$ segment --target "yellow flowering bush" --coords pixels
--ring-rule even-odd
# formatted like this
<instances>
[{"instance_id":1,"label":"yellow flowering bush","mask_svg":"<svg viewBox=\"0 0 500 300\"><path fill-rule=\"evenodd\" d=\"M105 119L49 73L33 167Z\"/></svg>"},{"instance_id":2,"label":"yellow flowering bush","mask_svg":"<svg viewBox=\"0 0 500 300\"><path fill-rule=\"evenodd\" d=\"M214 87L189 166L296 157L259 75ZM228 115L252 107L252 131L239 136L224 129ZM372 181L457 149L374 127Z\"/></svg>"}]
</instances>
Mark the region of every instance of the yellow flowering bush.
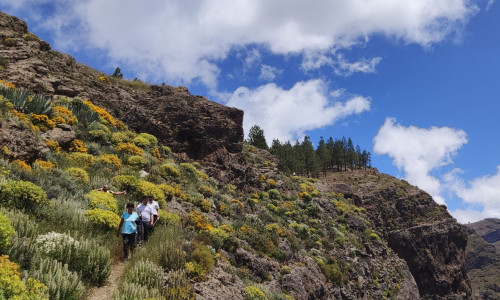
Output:
<instances>
[{"instance_id":1,"label":"yellow flowering bush","mask_svg":"<svg viewBox=\"0 0 500 300\"><path fill-rule=\"evenodd\" d=\"M136 177L131 175L118 175L114 177L113 177L112 181L113 185L121 190L125 190L128 192L135 190L139 181L140 180Z\"/></svg>"},{"instance_id":2,"label":"yellow flowering bush","mask_svg":"<svg viewBox=\"0 0 500 300\"><path fill-rule=\"evenodd\" d=\"M273 179L269 179L268 178L267 183L271 188L275 188L277 184L275 180Z\"/></svg>"},{"instance_id":3,"label":"yellow flowering bush","mask_svg":"<svg viewBox=\"0 0 500 300\"><path fill-rule=\"evenodd\" d=\"M247 300L266 300L268 299L263 291L259 288L255 286L248 286L246 287L245 288L245 295Z\"/></svg>"},{"instance_id":4,"label":"yellow flowering bush","mask_svg":"<svg viewBox=\"0 0 500 300\"><path fill-rule=\"evenodd\" d=\"M56 117L62 117L67 124L72 125L76 123L77 123L78 120L77 120L76 116L73 115L73 112L65 107L59 106L55 106L51 108L53 112Z\"/></svg>"},{"instance_id":5,"label":"yellow flowering bush","mask_svg":"<svg viewBox=\"0 0 500 300\"><path fill-rule=\"evenodd\" d=\"M84 169L75 167L72 167L65 170L65 172L76 179L77 179L77 181L84 184L88 184L89 182L89 176L87 172Z\"/></svg>"},{"instance_id":6,"label":"yellow flowering bush","mask_svg":"<svg viewBox=\"0 0 500 300\"><path fill-rule=\"evenodd\" d=\"M56 141L50 140L46 140L48 141L45 141L46 146L50 148L52 151L59 152L61 149L61 147L60 147L58 142Z\"/></svg>"},{"instance_id":7,"label":"yellow flowering bush","mask_svg":"<svg viewBox=\"0 0 500 300\"><path fill-rule=\"evenodd\" d=\"M163 178L167 180L170 179L178 179L181 175L180 171L177 169L175 165L170 163L167 163L160 166L160 174Z\"/></svg>"},{"instance_id":8,"label":"yellow flowering bush","mask_svg":"<svg viewBox=\"0 0 500 300\"><path fill-rule=\"evenodd\" d=\"M16 87L14 86L16 85L10 82L6 82L5 80L0 79L0 86L1 86L11 89L15 89Z\"/></svg>"},{"instance_id":9,"label":"yellow flowering bush","mask_svg":"<svg viewBox=\"0 0 500 300\"><path fill-rule=\"evenodd\" d=\"M213 227L204 216L197 212L193 210L189 213L189 215L188 224L192 226L198 230L211 230L214 228Z\"/></svg>"},{"instance_id":10,"label":"yellow flowering bush","mask_svg":"<svg viewBox=\"0 0 500 300\"><path fill-rule=\"evenodd\" d=\"M130 131L119 131L121 132L116 132L112 133L111 140L115 145L117 144L129 142L133 140L136 135L134 132Z\"/></svg>"},{"instance_id":11,"label":"yellow flowering bush","mask_svg":"<svg viewBox=\"0 0 500 300\"><path fill-rule=\"evenodd\" d=\"M108 124L119 129L125 129L126 127L124 123L116 119L104 109L98 106L87 100L86 100L82 102L90 107L93 110L99 115L101 119L105 120Z\"/></svg>"},{"instance_id":12,"label":"yellow flowering bush","mask_svg":"<svg viewBox=\"0 0 500 300\"><path fill-rule=\"evenodd\" d=\"M15 234L15 231L11 224L10 219L6 216L4 214L0 213L0 250L4 249L5 247L9 245L9 240L11 236Z\"/></svg>"},{"instance_id":13,"label":"yellow flowering bush","mask_svg":"<svg viewBox=\"0 0 500 300\"><path fill-rule=\"evenodd\" d=\"M10 261L6 255L0 256L0 288L2 299L15 299L19 300L23 299L30 300L47 300L49 299L47 286L37 280L30 278L24 283L21 279L18 265Z\"/></svg>"},{"instance_id":14,"label":"yellow flowering bush","mask_svg":"<svg viewBox=\"0 0 500 300\"><path fill-rule=\"evenodd\" d=\"M175 196L176 192L176 188L168 184L164 183L165 184L158 185L158 186L163 192L166 198L166 200L170 201Z\"/></svg>"},{"instance_id":15,"label":"yellow flowering bush","mask_svg":"<svg viewBox=\"0 0 500 300\"><path fill-rule=\"evenodd\" d=\"M109 78L110 77L104 76L99 76L98 79L100 82L107 84L110 84L111 82Z\"/></svg>"},{"instance_id":16,"label":"yellow flowering bush","mask_svg":"<svg viewBox=\"0 0 500 300\"><path fill-rule=\"evenodd\" d=\"M216 191L215 190L212 186L203 184L205 185L201 185L198 187L198 191L205 197L212 197L216 195Z\"/></svg>"},{"instance_id":17,"label":"yellow flowering bush","mask_svg":"<svg viewBox=\"0 0 500 300\"><path fill-rule=\"evenodd\" d=\"M138 136L134 138L132 142L139 147L144 148L150 146L151 144L149 140L143 137L139 136Z\"/></svg>"},{"instance_id":18,"label":"yellow flowering bush","mask_svg":"<svg viewBox=\"0 0 500 300\"><path fill-rule=\"evenodd\" d=\"M73 152L68 155L68 163L72 166L78 167L85 168L92 165L95 161L95 157L90 154L85 153L81 152Z\"/></svg>"},{"instance_id":19,"label":"yellow flowering bush","mask_svg":"<svg viewBox=\"0 0 500 300\"><path fill-rule=\"evenodd\" d=\"M96 162L98 162L109 166L118 169L120 169L122 165L121 160L116 155L112 154L102 154L97 157Z\"/></svg>"},{"instance_id":20,"label":"yellow flowering bush","mask_svg":"<svg viewBox=\"0 0 500 300\"><path fill-rule=\"evenodd\" d=\"M127 153L129 154L142 156L144 152L144 150L131 143L121 143L116 146L116 150Z\"/></svg>"},{"instance_id":21,"label":"yellow flowering bush","mask_svg":"<svg viewBox=\"0 0 500 300\"><path fill-rule=\"evenodd\" d=\"M34 166L40 169L45 170L50 170L54 168L55 166L55 164L50 161L45 161L41 159L37 159L34 164Z\"/></svg>"},{"instance_id":22,"label":"yellow flowering bush","mask_svg":"<svg viewBox=\"0 0 500 300\"><path fill-rule=\"evenodd\" d=\"M158 148L156 147L154 147L151 151L152 156L159 160L162 160L162 157L160 152Z\"/></svg>"},{"instance_id":23,"label":"yellow flowering bush","mask_svg":"<svg viewBox=\"0 0 500 300\"><path fill-rule=\"evenodd\" d=\"M52 203L48 199L46 194L44 190L40 187L30 182L26 181L11 181L4 182L0 187L0 203L6 206L13 207L20 209L33 210L36 206L49 204Z\"/></svg>"},{"instance_id":24,"label":"yellow flowering bush","mask_svg":"<svg viewBox=\"0 0 500 300\"><path fill-rule=\"evenodd\" d=\"M31 166L30 166L25 162L21 160L17 159L13 161L10 164L16 168L26 171L31 172L32 170Z\"/></svg>"},{"instance_id":25,"label":"yellow flowering bush","mask_svg":"<svg viewBox=\"0 0 500 300\"><path fill-rule=\"evenodd\" d=\"M31 113L30 117L32 121L33 125L37 126L41 131L46 131L50 129L52 129L58 124L62 124L66 123L65 119L63 117L59 116L55 118L51 119L46 115L40 115Z\"/></svg>"},{"instance_id":26,"label":"yellow flowering bush","mask_svg":"<svg viewBox=\"0 0 500 300\"><path fill-rule=\"evenodd\" d=\"M115 213L111 211L97 208L96 209L86 210L85 215L89 220L93 224L98 227L100 227L109 230L117 230L120 222L120 217Z\"/></svg>"},{"instance_id":27,"label":"yellow flowering bush","mask_svg":"<svg viewBox=\"0 0 500 300\"><path fill-rule=\"evenodd\" d=\"M74 139L71 143L69 150L71 152L80 152L85 153L89 150L86 147L85 143L83 141L76 139Z\"/></svg>"},{"instance_id":28,"label":"yellow flowering bush","mask_svg":"<svg viewBox=\"0 0 500 300\"><path fill-rule=\"evenodd\" d=\"M130 165L136 168L140 168L144 167L147 163L147 160L141 156L133 155L135 156L130 156L127 161L129 165Z\"/></svg>"},{"instance_id":29,"label":"yellow flowering bush","mask_svg":"<svg viewBox=\"0 0 500 300\"><path fill-rule=\"evenodd\" d=\"M173 225L180 225L182 222L182 220L180 216L174 213L168 213L163 210L160 210L158 211L159 215L159 222L160 224Z\"/></svg>"},{"instance_id":30,"label":"yellow flowering bush","mask_svg":"<svg viewBox=\"0 0 500 300\"><path fill-rule=\"evenodd\" d=\"M137 137L138 138L146 139L148 142L149 143L148 146L150 145L154 145L158 144L158 142L157 138L153 135L146 133L139 133Z\"/></svg>"},{"instance_id":31,"label":"yellow flowering bush","mask_svg":"<svg viewBox=\"0 0 500 300\"><path fill-rule=\"evenodd\" d=\"M153 195L155 199L158 203L160 207L165 207L166 203L165 196L161 188L158 186L150 182L143 180L139 180L136 187L136 193L141 197L145 195Z\"/></svg>"},{"instance_id":32,"label":"yellow flowering bush","mask_svg":"<svg viewBox=\"0 0 500 300\"><path fill-rule=\"evenodd\" d=\"M115 213L118 213L117 201L111 193L104 192L100 191L90 191L86 196L86 197L89 202L90 207L93 209L100 209L107 210L111 211Z\"/></svg>"}]
</instances>

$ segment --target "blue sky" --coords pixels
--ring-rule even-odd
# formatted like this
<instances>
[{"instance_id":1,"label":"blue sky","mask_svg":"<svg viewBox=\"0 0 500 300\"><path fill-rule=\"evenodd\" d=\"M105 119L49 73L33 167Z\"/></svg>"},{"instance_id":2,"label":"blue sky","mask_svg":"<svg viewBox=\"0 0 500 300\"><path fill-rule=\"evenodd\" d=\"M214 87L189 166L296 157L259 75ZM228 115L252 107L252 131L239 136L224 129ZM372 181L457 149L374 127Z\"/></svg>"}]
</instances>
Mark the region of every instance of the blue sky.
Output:
<instances>
[{"instance_id":1,"label":"blue sky","mask_svg":"<svg viewBox=\"0 0 500 300\"><path fill-rule=\"evenodd\" d=\"M190 92L245 111L245 131L256 123L264 129L267 139L294 140L308 134L316 143L320 137L351 137L355 144L372 152L372 164L382 172L405 179L430 193L438 203L446 204L451 214L461 222L475 221L488 217L500 218L500 159L497 151L500 141L495 138L500 130L500 77L497 72L500 68L500 6L492 0L370 0L281 0L271 1L217 0L170 1L152 0L78 0L0 0L0 9L27 21L30 30L51 44L54 49L73 55L79 61L110 75L118 65L127 79L137 78L150 82L187 86Z\"/></svg>"}]
</instances>

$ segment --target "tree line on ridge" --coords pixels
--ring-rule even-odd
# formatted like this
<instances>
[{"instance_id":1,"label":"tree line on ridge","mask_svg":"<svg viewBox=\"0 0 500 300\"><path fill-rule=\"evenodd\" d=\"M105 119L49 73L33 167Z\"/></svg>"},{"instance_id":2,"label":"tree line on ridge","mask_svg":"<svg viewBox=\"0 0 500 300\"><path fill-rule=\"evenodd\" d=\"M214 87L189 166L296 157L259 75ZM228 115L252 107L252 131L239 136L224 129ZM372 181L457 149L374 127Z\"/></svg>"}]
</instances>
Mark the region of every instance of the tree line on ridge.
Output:
<instances>
[{"instance_id":1,"label":"tree line on ridge","mask_svg":"<svg viewBox=\"0 0 500 300\"><path fill-rule=\"evenodd\" d=\"M248 142L249 144L261 149L267 150L272 154L276 156L279 161L279 169L287 173L301 175L316 177L322 176L325 177L327 172L337 171L338 172L371 167L371 153L365 150L361 150L358 144L355 146L350 137L339 139L334 139L330 136L326 141L322 136L316 149L311 141L309 136L305 136L303 142L296 141L294 145L289 141L283 143L277 139L273 140L271 147L268 146L264 134L264 130L257 125L255 125L250 129Z\"/></svg>"}]
</instances>

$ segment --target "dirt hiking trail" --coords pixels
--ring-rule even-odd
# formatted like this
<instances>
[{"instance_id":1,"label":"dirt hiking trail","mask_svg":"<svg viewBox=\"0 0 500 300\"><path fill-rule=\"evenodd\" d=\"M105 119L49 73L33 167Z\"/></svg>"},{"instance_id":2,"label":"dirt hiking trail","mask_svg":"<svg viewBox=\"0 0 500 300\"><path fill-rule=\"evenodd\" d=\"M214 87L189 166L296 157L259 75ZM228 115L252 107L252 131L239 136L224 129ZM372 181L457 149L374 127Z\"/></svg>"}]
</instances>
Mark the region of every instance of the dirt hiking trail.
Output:
<instances>
[{"instance_id":1,"label":"dirt hiking trail","mask_svg":"<svg viewBox=\"0 0 500 300\"><path fill-rule=\"evenodd\" d=\"M126 267L127 261L123 261L119 259L115 259L111 266L111 272L105 285L101 287L91 289L85 298L87 300L94 300L111 299L114 293L118 287L119 279L122 275Z\"/></svg>"}]
</instances>

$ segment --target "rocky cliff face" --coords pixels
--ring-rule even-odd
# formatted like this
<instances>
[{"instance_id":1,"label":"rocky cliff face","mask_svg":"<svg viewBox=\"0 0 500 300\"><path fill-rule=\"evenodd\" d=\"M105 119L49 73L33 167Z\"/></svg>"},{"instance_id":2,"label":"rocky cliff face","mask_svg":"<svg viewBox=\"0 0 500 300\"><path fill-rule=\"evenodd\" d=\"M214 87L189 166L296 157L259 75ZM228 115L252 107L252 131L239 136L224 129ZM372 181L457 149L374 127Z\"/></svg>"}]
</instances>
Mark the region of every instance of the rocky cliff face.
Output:
<instances>
[{"instance_id":1,"label":"rocky cliff face","mask_svg":"<svg viewBox=\"0 0 500 300\"><path fill-rule=\"evenodd\" d=\"M500 299L500 219L486 219L482 221L465 225L467 229L469 236L467 247L467 254L466 259L468 275L470 279L474 299Z\"/></svg>"},{"instance_id":2,"label":"rocky cliff face","mask_svg":"<svg viewBox=\"0 0 500 300\"><path fill-rule=\"evenodd\" d=\"M193 159L200 159L220 149L224 148L231 153L241 152L243 139L243 111L234 108L230 108L208 100L204 97L191 95L185 87L153 86L139 82L115 79L81 64L77 63L73 57L50 49L50 45L29 32L26 23L15 17L0 13L0 78L12 82L17 86L51 96L59 96L78 97L89 100L103 107L130 127L139 132L148 132L155 135L163 143L169 146L176 152L185 152Z\"/></svg>"},{"instance_id":3,"label":"rocky cliff face","mask_svg":"<svg viewBox=\"0 0 500 300\"><path fill-rule=\"evenodd\" d=\"M379 173L374 170L370 173L362 172L358 174L334 174L330 176L329 180L337 183L344 194L353 198L354 202L366 209L370 219L378 230L382 232L389 245L399 256L405 260L418 286L422 299L433 299L438 296L442 299L469 299L471 295L471 289L466 275L465 258L465 249L467 242L467 232L447 213L446 208L435 203L430 195L404 181L395 180L393 177Z\"/></svg>"}]
</instances>

